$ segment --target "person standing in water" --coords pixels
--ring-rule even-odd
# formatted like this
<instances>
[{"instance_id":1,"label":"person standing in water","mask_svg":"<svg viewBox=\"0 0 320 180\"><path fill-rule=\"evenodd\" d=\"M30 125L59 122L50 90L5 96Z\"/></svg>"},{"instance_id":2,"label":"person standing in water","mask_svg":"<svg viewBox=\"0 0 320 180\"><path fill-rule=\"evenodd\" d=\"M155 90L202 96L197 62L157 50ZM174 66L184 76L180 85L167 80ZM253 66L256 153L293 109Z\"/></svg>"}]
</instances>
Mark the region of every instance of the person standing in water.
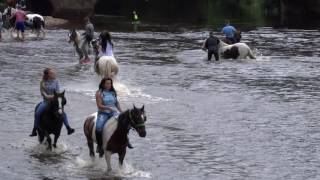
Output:
<instances>
[{"instance_id":1,"label":"person standing in water","mask_svg":"<svg viewBox=\"0 0 320 180\"><path fill-rule=\"evenodd\" d=\"M83 38L84 39L82 44L81 45L81 49L84 54L84 59L82 61L85 63L90 61L90 59L88 55L88 50L90 43L92 40L94 36L94 27L92 23L90 22L90 18L88 17L87 16L84 20L86 24L85 27L85 32L82 34Z\"/></svg>"},{"instance_id":2,"label":"person standing in water","mask_svg":"<svg viewBox=\"0 0 320 180\"><path fill-rule=\"evenodd\" d=\"M219 61L219 55L218 53L220 40L215 36L214 36L213 32L210 32L209 34L209 38L207 38L203 44L202 49L206 51L207 51L208 55L208 61L210 61L212 57L212 53L214 56L216 61Z\"/></svg>"}]
</instances>

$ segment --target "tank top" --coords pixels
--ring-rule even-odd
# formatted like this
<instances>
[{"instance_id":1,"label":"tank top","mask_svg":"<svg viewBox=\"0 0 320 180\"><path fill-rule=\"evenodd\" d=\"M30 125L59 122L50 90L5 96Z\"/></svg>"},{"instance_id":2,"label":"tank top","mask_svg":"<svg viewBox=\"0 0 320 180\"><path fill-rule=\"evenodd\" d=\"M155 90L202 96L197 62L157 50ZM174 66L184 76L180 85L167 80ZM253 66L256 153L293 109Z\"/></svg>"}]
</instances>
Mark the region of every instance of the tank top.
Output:
<instances>
[{"instance_id":1,"label":"tank top","mask_svg":"<svg viewBox=\"0 0 320 180\"><path fill-rule=\"evenodd\" d=\"M116 104L117 103L117 99L114 92L113 91L103 90L104 91L100 92L102 98L103 104L104 105L108 107L110 107L116 111L117 111ZM114 112L108 109L104 110L99 109L99 111L104 112L108 112L106 113Z\"/></svg>"}]
</instances>

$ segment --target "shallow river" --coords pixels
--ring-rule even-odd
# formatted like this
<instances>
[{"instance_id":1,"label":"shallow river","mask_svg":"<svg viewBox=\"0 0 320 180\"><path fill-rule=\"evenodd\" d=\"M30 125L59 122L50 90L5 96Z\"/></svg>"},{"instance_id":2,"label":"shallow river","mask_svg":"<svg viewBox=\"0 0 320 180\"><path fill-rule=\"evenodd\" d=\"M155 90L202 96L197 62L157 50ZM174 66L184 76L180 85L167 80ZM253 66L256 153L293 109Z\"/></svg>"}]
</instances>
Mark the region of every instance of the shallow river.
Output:
<instances>
[{"instance_id":1,"label":"shallow river","mask_svg":"<svg viewBox=\"0 0 320 180\"><path fill-rule=\"evenodd\" d=\"M257 60L223 60L219 62L209 62L205 59L206 54L199 49L208 31L186 29L182 32L111 32L115 45L114 51L120 67L115 86L123 109L131 108L134 104L140 108L144 103L147 116L147 138L140 138L134 130L130 134L131 142L135 148L127 152L124 169L119 169L116 155L112 158L113 172L107 175L105 158L91 160L82 128L86 116L96 111L94 96L100 79L94 72L91 66L79 66L72 45L67 43L66 39L68 31L63 29L47 31L47 37L43 40L37 41L28 35L25 43L17 42L7 37L0 44L0 151L0 179L162 179L181 179L185 180L204 179L229 180L233 179L260 180L292 179L299 180L320 179L320 123L319 119L320 95L320 32L315 30L275 29L266 27L244 32L242 40L254 49ZM51 152L46 151L44 146L38 144L37 138L29 138L33 123L33 109L40 100L39 84L44 67L52 67L57 69L62 89L65 89L68 102L66 108L70 123L77 131L69 137L64 126L58 143L58 148Z\"/></svg>"}]
</instances>

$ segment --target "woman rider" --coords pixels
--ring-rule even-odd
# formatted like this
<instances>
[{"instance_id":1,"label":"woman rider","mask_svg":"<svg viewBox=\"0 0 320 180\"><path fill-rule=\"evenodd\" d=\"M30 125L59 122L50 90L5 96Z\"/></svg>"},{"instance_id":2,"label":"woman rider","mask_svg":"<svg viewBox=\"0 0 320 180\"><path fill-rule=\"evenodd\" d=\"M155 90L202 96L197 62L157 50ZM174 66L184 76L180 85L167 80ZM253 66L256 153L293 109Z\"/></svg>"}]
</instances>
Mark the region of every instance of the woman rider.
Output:
<instances>
[{"instance_id":1,"label":"woman rider","mask_svg":"<svg viewBox=\"0 0 320 180\"><path fill-rule=\"evenodd\" d=\"M37 135L36 131L39 126L39 123L41 118L41 114L43 113L47 106L50 100L51 101L52 100L54 96L54 92L58 92L60 91L60 87L59 82L56 78L56 73L53 69L49 68L46 68L43 72L43 77L41 82L40 83L40 90L42 97L43 95L43 100L39 105L35 112L35 116L34 127L31 134L28 136L37 136ZM73 134L75 130L69 126L67 116L64 112L63 117L63 122L67 129L67 133L68 135Z\"/></svg>"},{"instance_id":2,"label":"woman rider","mask_svg":"<svg viewBox=\"0 0 320 180\"><path fill-rule=\"evenodd\" d=\"M96 103L98 108L98 112L96 126L96 138L98 146L97 147L97 151L98 153L101 158L104 152L102 146L102 134L103 128L108 119L112 118L111 117L119 115L120 112L122 112L117 96L116 90L114 88L112 79L107 77L102 79L99 85L99 88L96 93ZM132 148L132 146L128 145L129 148Z\"/></svg>"}]
</instances>

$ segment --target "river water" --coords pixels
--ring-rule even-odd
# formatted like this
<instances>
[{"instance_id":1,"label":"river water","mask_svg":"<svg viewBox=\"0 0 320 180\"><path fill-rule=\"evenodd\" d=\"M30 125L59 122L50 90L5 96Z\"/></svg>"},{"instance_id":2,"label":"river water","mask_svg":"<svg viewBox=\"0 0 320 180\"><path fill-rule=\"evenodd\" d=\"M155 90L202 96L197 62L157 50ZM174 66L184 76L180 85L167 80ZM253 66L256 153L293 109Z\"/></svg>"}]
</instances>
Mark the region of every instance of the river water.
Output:
<instances>
[{"instance_id":1,"label":"river water","mask_svg":"<svg viewBox=\"0 0 320 180\"><path fill-rule=\"evenodd\" d=\"M147 116L147 138L140 138L134 130L130 134L131 142L135 148L127 151L123 170L118 169L117 154L112 158L113 172L107 173L104 158L91 161L82 128L86 116L96 111L94 96L100 79L94 72L91 66L79 66L72 45L67 43L67 29L48 30L46 39L38 41L29 36L23 44L6 37L0 44L0 123L0 171L1 179L173 179L214 179L225 180L240 179L257 180L293 179L298 180L320 179L320 124L318 115L320 103L320 31L314 30L276 29L265 27L243 32L243 41L249 44L254 50L257 60L223 60L217 63L205 60L206 54L199 49L208 31L200 29L187 29L177 32L167 32L147 31L134 33L111 31L115 45L115 53L120 69L115 85L123 109L131 108L134 104L140 108L144 104ZM33 123L33 109L40 100L39 83L44 67L51 67L57 69L62 88L66 90L67 103L66 110L71 126L77 130L73 135L68 136L64 126L58 142L58 148L51 152L46 151L44 146L38 144L37 138L29 138Z\"/></svg>"}]
</instances>

